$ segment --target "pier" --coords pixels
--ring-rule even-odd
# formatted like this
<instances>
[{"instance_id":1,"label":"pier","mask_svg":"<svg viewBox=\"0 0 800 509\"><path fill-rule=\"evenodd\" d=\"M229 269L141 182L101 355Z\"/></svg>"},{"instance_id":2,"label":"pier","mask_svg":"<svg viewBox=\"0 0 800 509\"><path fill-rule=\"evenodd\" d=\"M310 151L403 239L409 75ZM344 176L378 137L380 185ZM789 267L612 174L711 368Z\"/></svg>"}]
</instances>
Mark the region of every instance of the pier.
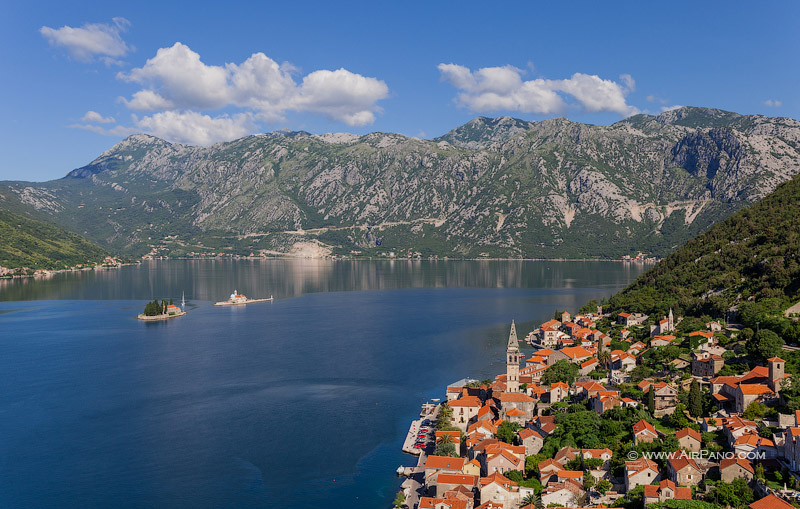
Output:
<instances>
[{"instance_id":1,"label":"pier","mask_svg":"<svg viewBox=\"0 0 800 509\"><path fill-rule=\"evenodd\" d=\"M412 421L402 447L403 452L418 456L417 465L412 467L398 467L397 473L408 478L400 485L406 497L406 506L414 508L418 503L424 483L424 466L427 460L427 455L435 451L435 430L434 423L438 416L440 405L426 402L422 407L419 418ZM415 448L414 445L418 440L419 431L426 419L430 424L431 432L424 440L425 448Z\"/></svg>"}]
</instances>

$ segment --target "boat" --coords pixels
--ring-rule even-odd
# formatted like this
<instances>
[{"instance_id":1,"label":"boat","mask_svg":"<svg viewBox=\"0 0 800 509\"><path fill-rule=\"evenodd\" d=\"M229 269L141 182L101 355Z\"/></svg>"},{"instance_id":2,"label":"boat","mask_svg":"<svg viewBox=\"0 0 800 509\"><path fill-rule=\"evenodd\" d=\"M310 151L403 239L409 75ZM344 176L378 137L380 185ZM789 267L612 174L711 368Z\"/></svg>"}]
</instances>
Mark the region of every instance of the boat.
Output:
<instances>
[{"instance_id":1,"label":"boat","mask_svg":"<svg viewBox=\"0 0 800 509\"><path fill-rule=\"evenodd\" d=\"M262 302L273 301L273 295L268 298L256 299L250 299L234 290L229 299L225 301L217 302L213 306L231 306L244 305L254 303Z\"/></svg>"}]
</instances>

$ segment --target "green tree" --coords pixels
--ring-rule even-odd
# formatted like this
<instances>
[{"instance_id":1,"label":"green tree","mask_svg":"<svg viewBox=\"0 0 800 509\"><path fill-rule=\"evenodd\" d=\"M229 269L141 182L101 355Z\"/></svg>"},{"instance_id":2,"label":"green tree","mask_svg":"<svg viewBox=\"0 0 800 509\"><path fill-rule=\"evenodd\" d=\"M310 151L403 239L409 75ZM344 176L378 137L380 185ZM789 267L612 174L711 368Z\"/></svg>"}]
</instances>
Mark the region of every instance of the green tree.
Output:
<instances>
[{"instance_id":1,"label":"green tree","mask_svg":"<svg viewBox=\"0 0 800 509\"><path fill-rule=\"evenodd\" d=\"M754 420L760 419L765 415L767 408L766 406L757 402L758 401L752 401L745 410L742 415L745 419Z\"/></svg>"},{"instance_id":2,"label":"green tree","mask_svg":"<svg viewBox=\"0 0 800 509\"><path fill-rule=\"evenodd\" d=\"M765 359L778 356L781 352L784 342L779 335L769 329L760 329L745 345L746 351L751 358L758 359Z\"/></svg>"},{"instance_id":3,"label":"green tree","mask_svg":"<svg viewBox=\"0 0 800 509\"><path fill-rule=\"evenodd\" d=\"M678 403L675 408L671 415L669 415L666 419L671 426L677 429L681 429L687 427L689 423L689 421L685 414L686 409L683 403Z\"/></svg>"},{"instance_id":4,"label":"green tree","mask_svg":"<svg viewBox=\"0 0 800 509\"><path fill-rule=\"evenodd\" d=\"M457 457L459 456L457 452L453 443L452 442L446 443L442 443L440 442L437 446L433 454L437 456L442 456Z\"/></svg>"},{"instance_id":5,"label":"green tree","mask_svg":"<svg viewBox=\"0 0 800 509\"><path fill-rule=\"evenodd\" d=\"M583 485L585 490L589 490L595 483L595 479L589 471L584 471L583 474Z\"/></svg>"},{"instance_id":6,"label":"green tree","mask_svg":"<svg viewBox=\"0 0 800 509\"><path fill-rule=\"evenodd\" d=\"M652 375L653 371L649 366L643 365L639 365L634 368L631 372L631 381L635 383L639 382Z\"/></svg>"},{"instance_id":7,"label":"green tree","mask_svg":"<svg viewBox=\"0 0 800 509\"><path fill-rule=\"evenodd\" d=\"M503 421L497 430L495 434L495 438L501 441L509 444L513 444L517 436L517 432L522 428L519 424L508 421Z\"/></svg>"},{"instance_id":8,"label":"green tree","mask_svg":"<svg viewBox=\"0 0 800 509\"><path fill-rule=\"evenodd\" d=\"M648 410L652 416L655 412L655 402L654 391L651 387L648 391Z\"/></svg>"},{"instance_id":9,"label":"green tree","mask_svg":"<svg viewBox=\"0 0 800 509\"><path fill-rule=\"evenodd\" d=\"M579 309L579 314L584 314L595 313L599 304L597 300L593 298L589 300L586 304Z\"/></svg>"},{"instance_id":10,"label":"green tree","mask_svg":"<svg viewBox=\"0 0 800 509\"><path fill-rule=\"evenodd\" d=\"M393 502L393 507L398 508L402 507L405 502L406 497L404 493L401 491L396 494L396 496Z\"/></svg>"},{"instance_id":11,"label":"green tree","mask_svg":"<svg viewBox=\"0 0 800 509\"><path fill-rule=\"evenodd\" d=\"M688 409L691 416L696 418L702 415L703 411L703 406L701 390L699 384L695 378L691 384L688 400Z\"/></svg>"},{"instance_id":12,"label":"green tree","mask_svg":"<svg viewBox=\"0 0 800 509\"><path fill-rule=\"evenodd\" d=\"M605 479L601 480L596 484L595 489L600 493L604 495L605 493L613 487L612 483L609 481Z\"/></svg>"},{"instance_id":13,"label":"green tree","mask_svg":"<svg viewBox=\"0 0 800 509\"><path fill-rule=\"evenodd\" d=\"M572 386L580 368L577 365L562 359L546 369L541 378L541 383L549 385L558 382L564 382Z\"/></svg>"}]
</instances>

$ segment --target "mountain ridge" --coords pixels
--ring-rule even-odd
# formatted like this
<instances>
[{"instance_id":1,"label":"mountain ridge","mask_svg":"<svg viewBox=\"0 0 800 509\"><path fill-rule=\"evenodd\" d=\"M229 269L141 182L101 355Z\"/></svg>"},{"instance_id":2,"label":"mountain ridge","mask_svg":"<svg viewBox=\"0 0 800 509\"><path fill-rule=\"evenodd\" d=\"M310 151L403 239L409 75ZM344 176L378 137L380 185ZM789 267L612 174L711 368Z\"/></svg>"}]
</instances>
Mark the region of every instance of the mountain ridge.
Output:
<instances>
[{"instance_id":1,"label":"mountain ridge","mask_svg":"<svg viewBox=\"0 0 800 509\"><path fill-rule=\"evenodd\" d=\"M223 250L236 253L289 251L298 243L318 243L338 254L420 253L465 257L614 258L640 250L662 255L747 204L754 202L800 171L800 121L742 114L689 106L657 115L640 115L606 126L583 124L561 118L532 122L506 117L479 117L430 141L389 133L315 135L303 132L273 132L204 147L170 143L148 135L132 135L66 177L45 183L3 183L25 203L50 215L54 220L112 249L131 254L184 254Z\"/></svg>"}]
</instances>

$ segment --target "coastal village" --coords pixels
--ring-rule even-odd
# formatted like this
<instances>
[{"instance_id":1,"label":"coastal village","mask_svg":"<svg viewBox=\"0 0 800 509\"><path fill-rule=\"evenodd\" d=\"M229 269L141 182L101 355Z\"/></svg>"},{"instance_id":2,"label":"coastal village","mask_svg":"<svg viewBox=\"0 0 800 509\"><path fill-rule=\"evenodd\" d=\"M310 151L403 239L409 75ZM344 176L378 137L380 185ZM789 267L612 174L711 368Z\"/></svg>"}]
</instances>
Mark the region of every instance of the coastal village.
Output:
<instances>
[{"instance_id":1,"label":"coastal village","mask_svg":"<svg viewBox=\"0 0 800 509\"><path fill-rule=\"evenodd\" d=\"M447 387L444 403L425 406L419 420L413 423L403 450L419 454L418 466L397 470L406 477L394 506L424 509L537 509L545 507L748 507L755 509L800 507L800 411L787 411L783 394L793 382L780 355L758 360L742 353L753 331L720 321L674 317L672 311L661 317L622 312L605 315L599 306L596 312L572 315L566 311L541 324L522 340L534 348L529 356L523 355L515 324L511 323L506 352L506 371L489 380L462 380Z\"/></svg>"}]
</instances>

